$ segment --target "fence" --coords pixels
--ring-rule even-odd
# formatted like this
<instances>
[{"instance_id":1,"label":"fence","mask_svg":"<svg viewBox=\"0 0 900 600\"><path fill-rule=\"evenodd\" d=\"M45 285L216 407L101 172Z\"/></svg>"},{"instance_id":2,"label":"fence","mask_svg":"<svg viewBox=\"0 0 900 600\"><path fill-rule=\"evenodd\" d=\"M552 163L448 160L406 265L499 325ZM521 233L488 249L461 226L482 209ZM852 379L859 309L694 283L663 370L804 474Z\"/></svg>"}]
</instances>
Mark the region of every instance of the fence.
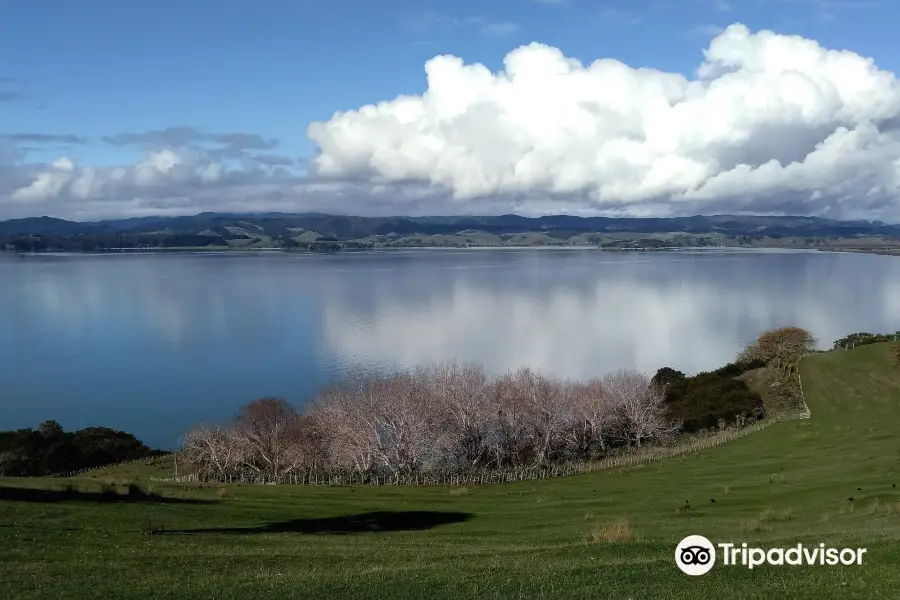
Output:
<instances>
[{"instance_id":1,"label":"fence","mask_svg":"<svg viewBox=\"0 0 900 600\"><path fill-rule=\"evenodd\" d=\"M346 485L407 486L469 486L518 482L568 476L618 468L634 467L677 456L707 450L762 430L776 423L793 419L810 419L811 412L806 402L800 375L800 363L810 354L806 354L798 360L796 369L802 410L797 414L773 416L740 428L699 435L687 441L683 438L672 446L658 446L588 462L577 462L537 467L482 470L463 473L455 472L433 472L418 474L385 474L338 471L326 472L305 471L284 473L276 476L256 473L215 476L192 474L148 478L150 482L165 483L198 483L221 484L342 486ZM116 466L136 464L150 465L168 455L124 461ZM68 473L64 477L84 476L106 467L102 466Z\"/></svg>"},{"instance_id":2,"label":"fence","mask_svg":"<svg viewBox=\"0 0 900 600\"><path fill-rule=\"evenodd\" d=\"M800 365L805 358L811 354L805 354L799 358L797 362L797 376L800 395L800 399L802 403L803 409L797 416L802 419L807 419L811 418L811 412L805 398L805 394L803 390L802 382L800 374Z\"/></svg>"},{"instance_id":3,"label":"fence","mask_svg":"<svg viewBox=\"0 0 900 600\"><path fill-rule=\"evenodd\" d=\"M613 456L598 461L570 463L537 467L481 470L463 473L455 472L432 472L420 474L376 474L349 472L289 472L277 476L246 473L238 475L214 476L192 474L168 477L151 477L150 482L169 483L244 484L340 486L348 485L405 486L469 486L529 481L568 476L618 468L633 467L672 457L706 450L762 430L776 423L790 419L794 416L776 416L740 428L698 436L691 441Z\"/></svg>"},{"instance_id":4,"label":"fence","mask_svg":"<svg viewBox=\"0 0 900 600\"><path fill-rule=\"evenodd\" d=\"M120 462L103 465L68 472L58 475L61 477L67 478L87 476L105 469L113 467L117 468L126 467L132 465L152 465L156 462L166 458L175 453L166 453L161 455L150 457L146 457Z\"/></svg>"}]
</instances>

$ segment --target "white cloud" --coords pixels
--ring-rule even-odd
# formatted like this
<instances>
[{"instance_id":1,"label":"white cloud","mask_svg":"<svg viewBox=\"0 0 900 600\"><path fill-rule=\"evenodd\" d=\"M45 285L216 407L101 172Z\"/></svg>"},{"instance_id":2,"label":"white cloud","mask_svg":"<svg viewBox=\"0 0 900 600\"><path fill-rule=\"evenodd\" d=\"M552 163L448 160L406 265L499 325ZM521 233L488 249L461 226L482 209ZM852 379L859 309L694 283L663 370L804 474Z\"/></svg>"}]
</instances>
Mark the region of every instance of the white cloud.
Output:
<instances>
[{"instance_id":1,"label":"white cloud","mask_svg":"<svg viewBox=\"0 0 900 600\"><path fill-rule=\"evenodd\" d=\"M830 50L809 39L763 31L754 33L736 23L712 38L693 76L630 66L608 57L585 65L555 48L535 43L517 48L506 56L501 73L445 54L426 62L427 91L348 111L309 125L307 134L318 150L307 177L289 158L256 153L274 148L277 142L245 133L211 134L184 127L108 137L109 144L137 146L148 153L138 165L86 166L69 157L44 165L24 163L12 137L5 142L7 159L0 161L0 218L44 214L73 218L194 213L203 210L316 210L357 214L566 213L583 215L625 213L643 216L706 213L786 213L900 221L900 88L893 73L878 68L873 61L846 50ZM474 17L470 24L485 27L491 23Z\"/></svg>"},{"instance_id":2,"label":"white cloud","mask_svg":"<svg viewBox=\"0 0 900 600\"><path fill-rule=\"evenodd\" d=\"M311 124L308 134L322 151L314 163L320 176L388 182L419 181L447 190L477 213L483 198L501 195L582 197L583 204L597 210L648 203L677 212L680 207L720 212L728 207L802 209L806 212L853 217L878 212L877 216L898 218L900 87L892 73L878 69L872 61L851 52L825 49L812 40L765 31L753 33L740 23L727 28L710 43L695 78L648 69L636 69L608 58L584 66L558 49L536 43L518 48L505 57L503 72L493 73L481 64L468 65L455 56L437 56L426 64L428 89L422 96L407 96L335 115L330 121ZM876 188L883 191L870 197L856 191Z\"/></svg>"}]
</instances>

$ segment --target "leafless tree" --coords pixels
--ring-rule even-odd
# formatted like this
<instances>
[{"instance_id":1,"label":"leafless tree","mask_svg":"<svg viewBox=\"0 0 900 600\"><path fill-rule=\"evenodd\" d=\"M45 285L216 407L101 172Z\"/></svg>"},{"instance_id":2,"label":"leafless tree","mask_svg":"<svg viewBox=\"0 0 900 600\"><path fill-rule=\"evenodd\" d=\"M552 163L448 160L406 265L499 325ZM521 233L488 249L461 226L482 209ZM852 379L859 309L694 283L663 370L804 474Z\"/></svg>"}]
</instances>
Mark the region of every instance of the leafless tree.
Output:
<instances>
[{"instance_id":1,"label":"leafless tree","mask_svg":"<svg viewBox=\"0 0 900 600\"><path fill-rule=\"evenodd\" d=\"M419 375L423 390L430 398L428 404L435 412L436 420L435 425L442 433L438 440L450 465L470 468L479 466L486 461L490 444L492 415L490 394L486 374L480 366L472 364L443 363L425 370Z\"/></svg>"},{"instance_id":2,"label":"leafless tree","mask_svg":"<svg viewBox=\"0 0 900 600\"><path fill-rule=\"evenodd\" d=\"M296 410L283 399L270 397L255 400L241 409L235 421L235 432L245 447L242 460L246 466L272 476L276 476L292 471L302 464L302 458L298 446L301 435L301 421Z\"/></svg>"},{"instance_id":3,"label":"leafless tree","mask_svg":"<svg viewBox=\"0 0 900 600\"><path fill-rule=\"evenodd\" d=\"M377 404L379 400L371 383L360 377L355 377L342 384L333 386L319 394L309 409L310 414L314 415L323 430L328 432L326 441L328 449L327 454L333 466L360 472L369 472L374 468L379 450L379 440L377 418Z\"/></svg>"},{"instance_id":4,"label":"leafless tree","mask_svg":"<svg viewBox=\"0 0 900 600\"><path fill-rule=\"evenodd\" d=\"M572 392L572 419L566 435L569 448L574 457L580 459L589 458L595 451L605 455L612 440L617 436L620 414L615 405L612 397L605 388L601 379L595 378L584 383L576 384Z\"/></svg>"},{"instance_id":5,"label":"leafless tree","mask_svg":"<svg viewBox=\"0 0 900 600\"><path fill-rule=\"evenodd\" d=\"M297 414L291 448L296 466L305 470L315 470L327 467L329 460L329 431L323 422L319 420L315 414L311 412Z\"/></svg>"},{"instance_id":6,"label":"leafless tree","mask_svg":"<svg viewBox=\"0 0 900 600\"><path fill-rule=\"evenodd\" d=\"M639 447L650 441L663 439L677 430L678 425L667 420L665 408L665 393L659 386L653 385L647 376L635 372L622 370L604 378L604 385L621 419L622 435L627 444Z\"/></svg>"},{"instance_id":7,"label":"leafless tree","mask_svg":"<svg viewBox=\"0 0 900 600\"><path fill-rule=\"evenodd\" d=\"M554 453L562 446L562 435L571 415L571 402L573 390L569 382L562 382L527 369L521 369L516 374L516 388L521 397L529 423L530 438L533 444L533 464L543 465L553 458Z\"/></svg>"},{"instance_id":8,"label":"leafless tree","mask_svg":"<svg viewBox=\"0 0 900 600\"><path fill-rule=\"evenodd\" d=\"M530 417L522 383L523 373L520 371L514 374L509 372L497 378L492 384L494 433L490 445L490 453L494 464L498 466L505 465L517 466L527 464L532 450L532 433L529 427Z\"/></svg>"},{"instance_id":9,"label":"leafless tree","mask_svg":"<svg viewBox=\"0 0 900 600\"><path fill-rule=\"evenodd\" d=\"M414 474L437 468L459 470L487 467L541 466L567 459L588 459L622 445L638 447L664 439L678 428L666 419L663 391L642 375L625 371L583 383L559 380L525 368L489 380L480 366L448 363L410 373L373 377L355 377L320 392L301 414L280 398L261 398L242 408L231 427L198 426L187 432L182 445L185 464L193 470L217 476L248 472L276 477L301 470L339 470L363 473L391 473Z\"/></svg>"},{"instance_id":10,"label":"leafless tree","mask_svg":"<svg viewBox=\"0 0 900 600\"><path fill-rule=\"evenodd\" d=\"M440 433L435 426L437 422L436 416L431 410L429 395L421 393L422 386L419 379L413 375L402 374L376 382L377 393L379 401L376 413L379 438L379 456L381 464L392 472L415 473L437 458Z\"/></svg>"}]
</instances>

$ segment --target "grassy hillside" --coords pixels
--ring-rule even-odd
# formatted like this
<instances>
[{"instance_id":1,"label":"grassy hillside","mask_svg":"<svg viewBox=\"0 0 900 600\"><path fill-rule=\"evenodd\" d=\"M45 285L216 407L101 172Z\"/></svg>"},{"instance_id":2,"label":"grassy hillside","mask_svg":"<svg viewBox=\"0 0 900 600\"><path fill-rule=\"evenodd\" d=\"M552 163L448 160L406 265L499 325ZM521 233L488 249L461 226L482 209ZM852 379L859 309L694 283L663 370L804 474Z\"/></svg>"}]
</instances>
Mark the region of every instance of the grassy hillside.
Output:
<instances>
[{"instance_id":1,"label":"grassy hillside","mask_svg":"<svg viewBox=\"0 0 900 600\"><path fill-rule=\"evenodd\" d=\"M227 213L203 213L190 216L162 216L80 223L45 217L0 221L0 251L29 252L57 251L90 252L109 250L179 248L237 249L280 248L292 239L302 244L312 240L294 238L305 231L341 241L344 248L419 247L464 247L468 245L530 246L632 243L626 245L655 247L664 239L679 247L701 245L794 247L897 251L900 226L868 221L837 221L814 217L732 216L720 215L661 218L578 217L562 215L527 218L514 215L482 216L367 217L341 215L270 213L243 214Z\"/></svg>"},{"instance_id":2,"label":"grassy hillside","mask_svg":"<svg viewBox=\"0 0 900 600\"><path fill-rule=\"evenodd\" d=\"M160 487L170 502L110 501L97 497L58 500L35 490L61 490L61 480L0 480L0 485L21 487L18 500L0 500L0 597L29 598L511 598L896 598L900 560L900 494L892 484L899 483L900 372L893 368L886 343L814 356L801 363L801 374L812 419L776 424L758 433L704 452L628 469L533 483L453 489L444 488ZM731 541L770 546L823 543L868 548L864 566L715 568L706 576L691 578L678 571L673 560L675 545L687 534L703 534L714 542ZM132 467L123 477L147 474ZM96 490L96 479L80 483Z\"/></svg>"}]
</instances>

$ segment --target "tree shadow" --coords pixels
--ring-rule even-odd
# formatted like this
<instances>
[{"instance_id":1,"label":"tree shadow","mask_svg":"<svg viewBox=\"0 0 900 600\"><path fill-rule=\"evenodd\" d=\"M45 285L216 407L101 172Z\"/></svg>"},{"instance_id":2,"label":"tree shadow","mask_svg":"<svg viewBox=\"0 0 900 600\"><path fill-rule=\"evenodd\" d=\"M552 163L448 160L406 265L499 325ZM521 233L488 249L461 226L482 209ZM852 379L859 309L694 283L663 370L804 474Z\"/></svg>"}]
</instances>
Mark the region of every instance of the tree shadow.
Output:
<instances>
[{"instance_id":1,"label":"tree shadow","mask_svg":"<svg viewBox=\"0 0 900 600\"><path fill-rule=\"evenodd\" d=\"M68 502L129 503L203 504L210 504L216 502L212 500L167 497L154 493L148 493L136 488L129 489L127 493L122 494L112 490L104 491L87 491L70 488L66 488L59 490L0 486L0 500L43 503Z\"/></svg>"},{"instance_id":2,"label":"tree shadow","mask_svg":"<svg viewBox=\"0 0 900 600\"><path fill-rule=\"evenodd\" d=\"M442 525L463 522L471 517L470 513L429 511L376 511L337 517L298 519L272 523L260 526L241 528L210 528L183 530L168 530L162 533L179 535L216 534L234 534L241 535L275 533L322 534L345 534L375 532L409 531L430 529Z\"/></svg>"}]
</instances>

